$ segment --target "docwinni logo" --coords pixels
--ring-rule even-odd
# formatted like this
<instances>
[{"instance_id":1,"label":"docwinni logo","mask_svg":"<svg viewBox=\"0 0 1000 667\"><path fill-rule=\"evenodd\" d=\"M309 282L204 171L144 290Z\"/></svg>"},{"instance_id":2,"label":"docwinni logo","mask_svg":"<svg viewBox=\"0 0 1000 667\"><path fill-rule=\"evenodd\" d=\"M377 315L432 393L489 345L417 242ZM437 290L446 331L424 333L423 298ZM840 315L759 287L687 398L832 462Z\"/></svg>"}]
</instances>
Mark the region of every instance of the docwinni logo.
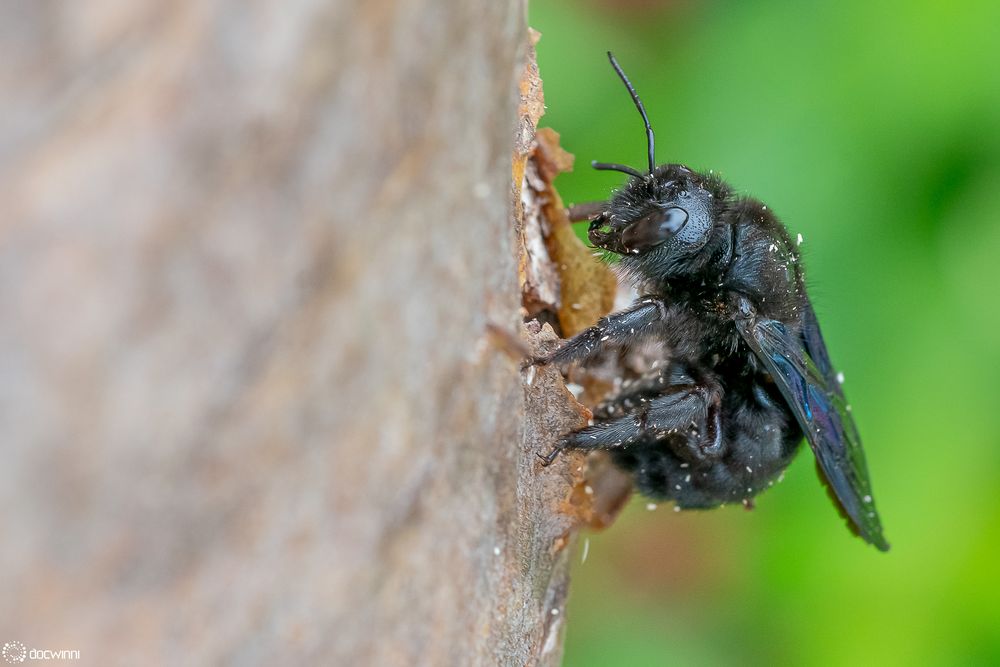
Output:
<instances>
[{"instance_id":1,"label":"docwinni logo","mask_svg":"<svg viewBox=\"0 0 1000 667\"><path fill-rule=\"evenodd\" d=\"M80 650L67 650L27 649L24 644L19 641L9 641L3 644L0 654L8 664L13 664L22 663L26 660L80 660Z\"/></svg>"},{"instance_id":2,"label":"docwinni logo","mask_svg":"<svg viewBox=\"0 0 1000 667\"><path fill-rule=\"evenodd\" d=\"M27 656L27 651L25 646L19 641L10 641L3 644L0 652L7 663L12 664L24 662Z\"/></svg>"}]
</instances>

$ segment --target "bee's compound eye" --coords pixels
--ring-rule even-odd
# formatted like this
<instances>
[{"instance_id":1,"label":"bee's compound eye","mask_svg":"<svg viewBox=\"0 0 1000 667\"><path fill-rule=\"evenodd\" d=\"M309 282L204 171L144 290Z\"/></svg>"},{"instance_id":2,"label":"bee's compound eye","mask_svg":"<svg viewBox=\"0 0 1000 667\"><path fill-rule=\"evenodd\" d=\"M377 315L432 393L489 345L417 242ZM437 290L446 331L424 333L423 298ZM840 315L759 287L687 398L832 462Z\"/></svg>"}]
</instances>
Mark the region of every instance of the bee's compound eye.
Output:
<instances>
[{"instance_id":1,"label":"bee's compound eye","mask_svg":"<svg viewBox=\"0 0 1000 667\"><path fill-rule=\"evenodd\" d=\"M666 241L675 235L688 222L688 213L683 209L676 206L663 209L657 209L637 220L622 232L622 243L629 252L640 253L650 249Z\"/></svg>"},{"instance_id":2,"label":"bee's compound eye","mask_svg":"<svg viewBox=\"0 0 1000 667\"><path fill-rule=\"evenodd\" d=\"M678 207L670 207L664 211L664 217L660 225L661 233L667 233L672 234L677 232L687 221L689 217L687 211Z\"/></svg>"}]
</instances>

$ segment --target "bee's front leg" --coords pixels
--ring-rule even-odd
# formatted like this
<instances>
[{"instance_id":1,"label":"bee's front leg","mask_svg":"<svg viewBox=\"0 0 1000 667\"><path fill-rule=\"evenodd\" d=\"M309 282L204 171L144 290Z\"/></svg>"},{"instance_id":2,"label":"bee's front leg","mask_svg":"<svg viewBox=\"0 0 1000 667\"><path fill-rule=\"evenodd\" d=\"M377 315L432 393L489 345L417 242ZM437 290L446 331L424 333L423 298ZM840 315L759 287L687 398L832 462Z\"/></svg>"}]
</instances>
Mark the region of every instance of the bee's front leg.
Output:
<instances>
[{"instance_id":1,"label":"bee's front leg","mask_svg":"<svg viewBox=\"0 0 1000 667\"><path fill-rule=\"evenodd\" d=\"M597 325L589 328L570 339L559 349L548 355L530 360L525 366L551 364L563 364L575 361L584 361L594 356L604 348L605 344L627 344L637 341L654 333L653 324L664 319L667 311L666 303L660 299L649 297L642 297L627 309L609 315L599 321Z\"/></svg>"}]
</instances>

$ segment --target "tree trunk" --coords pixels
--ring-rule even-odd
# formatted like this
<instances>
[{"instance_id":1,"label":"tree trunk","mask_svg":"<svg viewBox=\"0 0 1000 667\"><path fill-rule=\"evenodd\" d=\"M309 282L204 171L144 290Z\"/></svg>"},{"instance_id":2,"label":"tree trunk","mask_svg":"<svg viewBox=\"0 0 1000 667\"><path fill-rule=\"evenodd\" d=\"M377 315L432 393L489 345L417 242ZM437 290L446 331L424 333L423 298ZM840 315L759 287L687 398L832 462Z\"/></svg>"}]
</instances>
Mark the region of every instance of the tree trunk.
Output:
<instances>
[{"instance_id":1,"label":"tree trunk","mask_svg":"<svg viewBox=\"0 0 1000 667\"><path fill-rule=\"evenodd\" d=\"M511 179L518 85L528 44L521 1L220 2L13 3L0 10L0 79L4 110L0 133L0 421L5 451L0 473L0 514L4 535L0 629L31 650L78 650L84 664L302 664L387 665L558 664L572 528L585 513L576 497L582 459L569 457L542 471L534 454L588 417L552 369L521 373L519 355L555 337L523 328L522 294L531 290L522 220L511 224L526 196ZM522 164L537 118L523 108L518 133Z\"/></svg>"}]
</instances>

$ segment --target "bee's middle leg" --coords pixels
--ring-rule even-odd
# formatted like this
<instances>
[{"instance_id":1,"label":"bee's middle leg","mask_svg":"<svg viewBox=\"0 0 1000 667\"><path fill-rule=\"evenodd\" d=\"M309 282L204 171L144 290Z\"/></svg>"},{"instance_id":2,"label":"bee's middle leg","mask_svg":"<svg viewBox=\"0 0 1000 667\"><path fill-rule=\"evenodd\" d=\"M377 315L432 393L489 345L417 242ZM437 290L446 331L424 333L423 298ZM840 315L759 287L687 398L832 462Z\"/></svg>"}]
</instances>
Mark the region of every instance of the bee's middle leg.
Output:
<instances>
[{"instance_id":1,"label":"bee's middle leg","mask_svg":"<svg viewBox=\"0 0 1000 667\"><path fill-rule=\"evenodd\" d=\"M625 450L637 443L647 443L651 440L662 440L672 447L679 458L694 463L704 463L718 458L722 453L723 435L721 421L721 389L714 381L689 385L677 385L669 388L669 392L652 399L641 398L638 403L627 415L602 421L564 436L553 451L542 457L548 464L564 449L591 449Z\"/></svg>"}]
</instances>

